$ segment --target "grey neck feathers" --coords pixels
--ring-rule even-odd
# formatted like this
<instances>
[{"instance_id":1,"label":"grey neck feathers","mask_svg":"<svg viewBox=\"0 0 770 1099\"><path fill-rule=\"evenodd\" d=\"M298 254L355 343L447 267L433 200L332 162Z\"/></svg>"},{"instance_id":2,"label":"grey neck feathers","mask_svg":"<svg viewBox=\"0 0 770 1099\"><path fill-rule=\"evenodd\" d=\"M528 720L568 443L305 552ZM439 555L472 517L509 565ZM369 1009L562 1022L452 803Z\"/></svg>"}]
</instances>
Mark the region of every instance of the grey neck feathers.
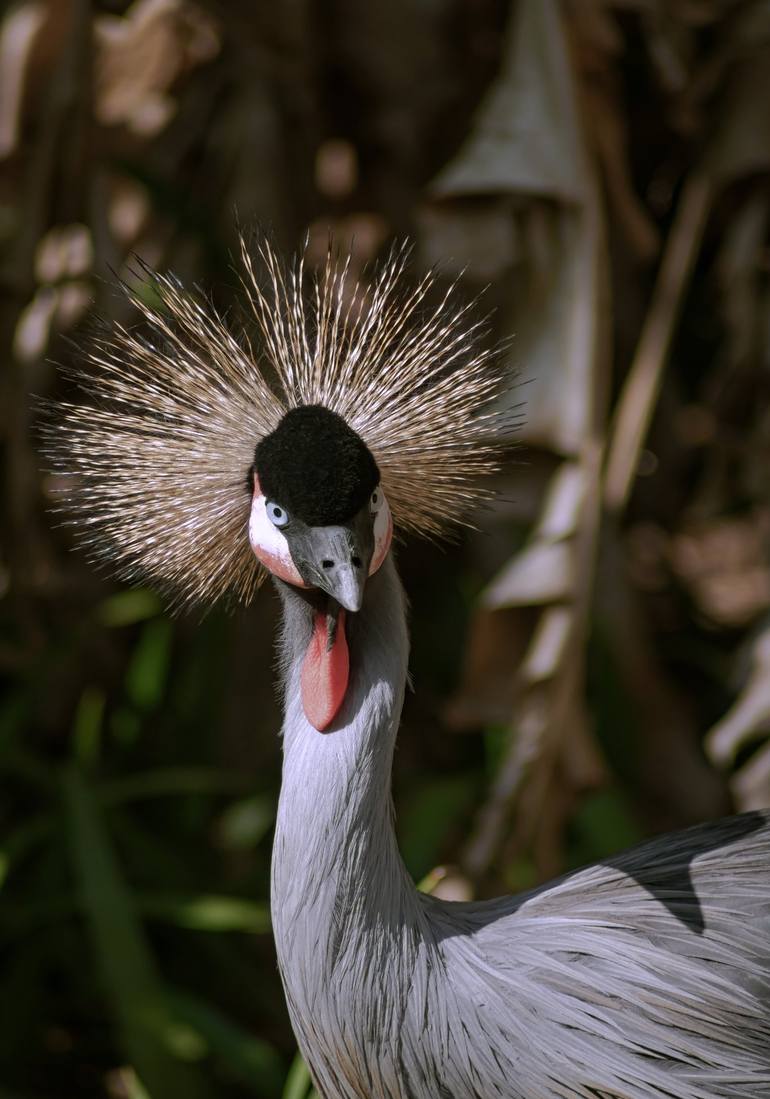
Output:
<instances>
[{"instance_id":1,"label":"grey neck feathers","mask_svg":"<svg viewBox=\"0 0 770 1099\"><path fill-rule=\"evenodd\" d=\"M369 580L362 612L347 617L347 634L350 653L350 678L345 702L331 730L321 734L308 723L301 704L300 674L311 631L311 611L303 596L281 584L284 612L282 654L285 683L284 765L273 857L272 906L275 939L290 1010L300 1034L310 1018L322 1030L321 1017L335 1010L335 996L348 1012L357 1001L368 1006L377 995L360 963L368 954L373 981L394 970L385 957L392 951L409 952L407 940L416 941L422 907L396 847L390 789L392 758L406 681L408 646L403 592L390 554L378 573ZM389 988L381 1003L404 999ZM308 1036L309 1045L322 1036Z\"/></svg>"}]
</instances>

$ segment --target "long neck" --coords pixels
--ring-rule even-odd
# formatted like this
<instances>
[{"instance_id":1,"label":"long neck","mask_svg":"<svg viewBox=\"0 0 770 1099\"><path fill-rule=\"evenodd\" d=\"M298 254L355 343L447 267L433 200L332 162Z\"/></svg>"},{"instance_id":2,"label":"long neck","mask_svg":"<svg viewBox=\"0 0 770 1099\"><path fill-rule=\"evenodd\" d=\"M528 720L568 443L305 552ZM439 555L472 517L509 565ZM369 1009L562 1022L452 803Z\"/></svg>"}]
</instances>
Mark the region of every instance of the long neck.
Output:
<instances>
[{"instance_id":1,"label":"long neck","mask_svg":"<svg viewBox=\"0 0 770 1099\"><path fill-rule=\"evenodd\" d=\"M371 951L375 957L403 945L419 917L417 895L400 858L393 829L390 783L393 751L406 680L408 645L403 592L390 556L368 583L363 610L347 619L351 674L345 701L332 730L321 734L306 721L301 702L300 673L311 632L311 613L302 596L283 586L284 612L283 656L285 680L284 766L273 858L272 910L277 949L292 1015L305 1015Z\"/></svg>"}]
</instances>

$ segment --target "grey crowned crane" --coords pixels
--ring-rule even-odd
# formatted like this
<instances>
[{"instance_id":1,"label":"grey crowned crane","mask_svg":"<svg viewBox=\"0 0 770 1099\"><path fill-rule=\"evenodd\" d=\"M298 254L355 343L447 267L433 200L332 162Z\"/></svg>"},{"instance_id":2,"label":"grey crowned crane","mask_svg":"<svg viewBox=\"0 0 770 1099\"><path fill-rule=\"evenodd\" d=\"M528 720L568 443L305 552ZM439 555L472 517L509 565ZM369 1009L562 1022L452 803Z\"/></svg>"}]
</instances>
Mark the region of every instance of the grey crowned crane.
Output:
<instances>
[{"instance_id":1,"label":"grey crowned crane","mask_svg":"<svg viewBox=\"0 0 770 1099\"><path fill-rule=\"evenodd\" d=\"M128 578L147 577L176 595L206 601L230 592L247 601L262 577L271 573L282 601L283 773L272 864L272 917L279 964L296 1037L323 1099L759 1099L770 1096L770 814L752 813L665 836L530 892L478 903L453 903L419 894L405 869L395 840L390 786L392 758L407 677L408 647L405 602L391 548L393 527L431 534L464 517L483 491L476 482L496 464L489 424L501 382L490 355L476 347L477 328L450 292L435 308L427 306L431 276L404 290L404 252L396 252L365 289L332 257L306 294L302 259L287 270L264 244L259 272L244 247L245 285L259 341L258 349L169 276L155 276L153 293L134 296L147 324L142 331L118 326L95 342L80 380L91 399L61 408L51 444L58 467L73 475L73 509L84 542Z\"/></svg>"}]
</instances>

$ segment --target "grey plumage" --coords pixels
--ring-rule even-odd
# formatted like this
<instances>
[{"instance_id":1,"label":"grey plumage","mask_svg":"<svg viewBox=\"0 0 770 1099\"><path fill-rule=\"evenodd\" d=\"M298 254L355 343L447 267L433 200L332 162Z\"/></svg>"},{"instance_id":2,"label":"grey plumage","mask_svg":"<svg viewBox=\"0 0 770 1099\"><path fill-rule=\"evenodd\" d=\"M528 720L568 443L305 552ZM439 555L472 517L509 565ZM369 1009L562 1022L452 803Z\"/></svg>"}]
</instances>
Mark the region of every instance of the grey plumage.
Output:
<instances>
[{"instance_id":1,"label":"grey plumage","mask_svg":"<svg viewBox=\"0 0 770 1099\"><path fill-rule=\"evenodd\" d=\"M299 699L298 672L311 627L307 604L289 586L281 585L286 616L282 647L285 670L284 771L273 860L273 918L280 966L295 1032L325 1099L556 1099L649 1099L654 1095L686 1099L759 1099L770 1094L770 816L752 813L647 842L604 865L592 866L523 896L469 904L445 902L417 893L402 864L393 830L389 775L404 689L408 650L403 597L392 559L369 582L363 610L352 620L348 639L356 662L338 729L326 736L308 724Z\"/></svg>"}]
</instances>

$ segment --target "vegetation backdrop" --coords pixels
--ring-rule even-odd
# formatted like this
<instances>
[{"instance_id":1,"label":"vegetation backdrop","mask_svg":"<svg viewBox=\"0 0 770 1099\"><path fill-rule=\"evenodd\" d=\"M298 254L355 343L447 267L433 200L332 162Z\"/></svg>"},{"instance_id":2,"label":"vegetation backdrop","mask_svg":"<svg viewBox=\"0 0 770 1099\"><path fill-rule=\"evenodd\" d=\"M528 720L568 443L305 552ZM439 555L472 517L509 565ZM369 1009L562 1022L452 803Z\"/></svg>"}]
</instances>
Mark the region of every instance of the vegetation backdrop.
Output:
<instances>
[{"instance_id":1,"label":"vegetation backdrop","mask_svg":"<svg viewBox=\"0 0 770 1099\"><path fill-rule=\"evenodd\" d=\"M502 337L524 419L499 480L498 503L452 545L405 543L397 551L411 601L414 692L408 697L395 767L395 798L404 860L423 886L457 897L520 889L654 832L770 801L770 249L770 2L762 0L290 0L280 3L202 0L16 0L0 16L0 320L3 352L0 403L4 479L0 557L0 1005L1 1099L303 1098L310 1086L289 1029L270 938L267 877L280 767L279 710L272 679L276 600L266 585L253 608L170 618L151 589L122 587L90 568L51 509L58 486L38 454L40 401L72 395L62 367L77 359L94 317L133 321L116 284L135 256L203 287L222 310L233 306L238 226L269 228L282 251L293 252L307 230L310 261L323 255L330 228L362 274L399 237L415 241L414 271L434 263L494 312L492 339Z\"/></svg>"}]
</instances>

